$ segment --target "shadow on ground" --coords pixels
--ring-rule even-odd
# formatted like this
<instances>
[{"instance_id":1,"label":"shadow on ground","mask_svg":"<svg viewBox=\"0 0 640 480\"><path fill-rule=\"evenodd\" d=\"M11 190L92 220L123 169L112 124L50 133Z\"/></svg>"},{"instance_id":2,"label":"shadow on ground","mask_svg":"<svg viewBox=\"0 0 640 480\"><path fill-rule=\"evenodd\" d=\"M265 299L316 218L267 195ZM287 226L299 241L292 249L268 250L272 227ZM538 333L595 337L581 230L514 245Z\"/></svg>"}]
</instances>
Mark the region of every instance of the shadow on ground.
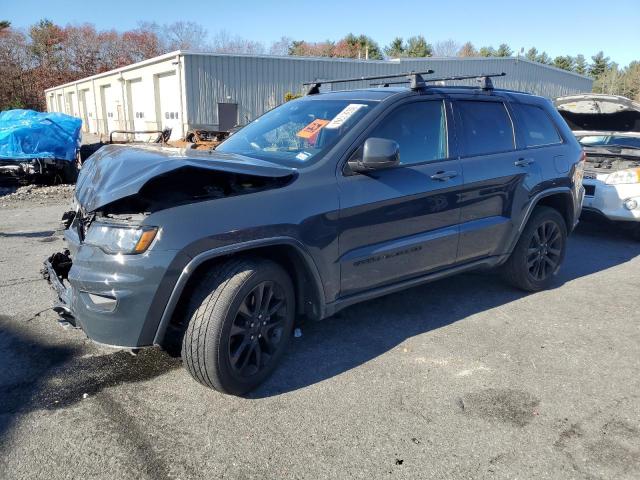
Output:
<instances>
[{"instance_id":1,"label":"shadow on ground","mask_svg":"<svg viewBox=\"0 0 640 480\"><path fill-rule=\"evenodd\" d=\"M299 389L335 376L360 365L392 349L409 338L456 322L474 314L512 302L528 295L505 284L498 275L491 273L472 273L449 278L350 307L337 316L321 322L304 324L303 337L293 341L293 347L272 378L252 394L251 398L267 397ZM608 225L584 223L580 225L570 238L566 260L552 288L559 288L566 282L611 268L629 261L640 255L640 242L632 240L623 232Z\"/></svg>"},{"instance_id":2,"label":"shadow on ground","mask_svg":"<svg viewBox=\"0 0 640 480\"><path fill-rule=\"evenodd\" d=\"M163 374L170 370L181 366L180 360L170 357L163 352L153 349L145 350L135 357L125 350L97 356L91 355L82 356L82 350L70 346L48 345L30 335L25 325L12 318L0 314L0 363L3 367L0 371L0 440L18 415L41 409L50 410L70 406L82 400L85 394L92 396L109 387L124 383L132 383L151 379Z\"/></svg>"},{"instance_id":3,"label":"shadow on ground","mask_svg":"<svg viewBox=\"0 0 640 480\"><path fill-rule=\"evenodd\" d=\"M14 232L8 233L4 232L0 232L0 238L47 238L52 236L56 232L53 230L45 230L47 231L27 232Z\"/></svg>"},{"instance_id":4,"label":"shadow on ground","mask_svg":"<svg viewBox=\"0 0 640 480\"><path fill-rule=\"evenodd\" d=\"M392 349L407 339L456 322L476 313L515 301L526 294L508 287L493 273L476 273L454 277L353 306L336 316L322 322L308 323L303 328L304 336L294 341L290 352L272 377L249 398L263 398L300 389L346 372ZM50 345L31 336L28 327L11 318L0 315L0 404L0 439L19 414L41 409L53 409L66 407L82 400L83 394L94 395L107 387L152 379L181 366L181 361L155 349L145 350L137 356L121 351L99 356L82 356L82 351L73 347ZM622 233L601 225L581 225L570 241L567 258L554 287L558 287L568 281L608 269L631 260L640 254L640 242L631 240Z\"/></svg>"}]
</instances>

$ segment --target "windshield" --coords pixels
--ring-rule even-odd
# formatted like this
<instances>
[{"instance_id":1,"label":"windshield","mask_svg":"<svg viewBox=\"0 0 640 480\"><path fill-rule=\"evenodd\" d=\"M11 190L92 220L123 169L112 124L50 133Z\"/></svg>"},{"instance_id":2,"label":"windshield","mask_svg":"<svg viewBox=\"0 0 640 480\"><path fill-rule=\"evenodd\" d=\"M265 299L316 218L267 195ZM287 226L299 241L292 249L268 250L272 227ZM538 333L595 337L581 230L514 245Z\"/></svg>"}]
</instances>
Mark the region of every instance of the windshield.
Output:
<instances>
[{"instance_id":1,"label":"windshield","mask_svg":"<svg viewBox=\"0 0 640 480\"><path fill-rule=\"evenodd\" d=\"M614 135L588 135L579 138L580 143L585 146L613 146L627 148L640 148L640 137L634 137Z\"/></svg>"},{"instance_id":2,"label":"windshield","mask_svg":"<svg viewBox=\"0 0 640 480\"><path fill-rule=\"evenodd\" d=\"M341 137L355 125L371 108L371 102L340 100L307 100L303 99L286 103L260 117L227 139L215 150L227 153L234 153L275 162L289 166L300 166L308 163L335 145Z\"/></svg>"}]
</instances>

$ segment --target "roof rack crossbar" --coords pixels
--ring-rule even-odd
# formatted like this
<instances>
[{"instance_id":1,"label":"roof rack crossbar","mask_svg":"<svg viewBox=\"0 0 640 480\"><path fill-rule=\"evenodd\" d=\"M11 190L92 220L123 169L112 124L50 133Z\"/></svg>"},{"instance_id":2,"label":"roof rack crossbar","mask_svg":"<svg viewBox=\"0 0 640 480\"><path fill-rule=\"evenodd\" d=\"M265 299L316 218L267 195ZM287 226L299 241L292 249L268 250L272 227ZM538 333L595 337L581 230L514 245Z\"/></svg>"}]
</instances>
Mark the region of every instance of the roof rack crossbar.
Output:
<instances>
[{"instance_id":1,"label":"roof rack crossbar","mask_svg":"<svg viewBox=\"0 0 640 480\"><path fill-rule=\"evenodd\" d=\"M506 76L505 72L500 73L485 74L473 75L453 76L449 77L435 78L430 78L425 81L429 81L427 82L446 81L464 80L471 79L476 79L480 83L480 87L484 90L491 90L494 88L490 77L497 77Z\"/></svg>"},{"instance_id":2,"label":"roof rack crossbar","mask_svg":"<svg viewBox=\"0 0 640 480\"><path fill-rule=\"evenodd\" d=\"M318 94L323 83L343 83L373 80L379 80L393 78L406 77L411 84L411 88L414 89L423 88L425 85L425 81L422 75L426 75L434 73L433 69L420 72L410 72L395 74L371 76L365 76L353 78L335 79L317 80L309 82L305 82L301 85L310 87L307 92L307 95L311 95Z\"/></svg>"},{"instance_id":3,"label":"roof rack crossbar","mask_svg":"<svg viewBox=\"0 0 640 480\"><path fill-rule=\"evenodd\" d=\"M431 78L423 79L424 82L439 82L460 80L475 79L480 83L480 87L484 90L491 90L494 88L490 77L495 77L506 76L505 72L501 73L489 74L472 75L456 76L436 78ZM403 80L405 81L400 81L376 83L371 83L370 86L389 87L387 86L407 83L411 80ZM432 85L425 85L428 87Z\"/></svg>"}]
</instances>

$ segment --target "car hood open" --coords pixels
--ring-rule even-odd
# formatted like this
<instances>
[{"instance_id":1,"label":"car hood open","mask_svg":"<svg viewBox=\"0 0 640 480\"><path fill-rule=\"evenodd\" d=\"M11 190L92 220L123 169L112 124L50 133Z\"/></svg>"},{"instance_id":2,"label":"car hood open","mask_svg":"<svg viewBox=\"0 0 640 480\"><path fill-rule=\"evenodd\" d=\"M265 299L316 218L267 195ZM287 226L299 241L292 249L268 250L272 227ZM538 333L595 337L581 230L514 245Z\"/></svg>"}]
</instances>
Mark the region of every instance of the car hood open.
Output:
<instances>
[{"instance_id":1,"label":"car hood open","mask_svg":"<svg viewBox=\"0 0 640 480\"><path fill-rule=\"evenodd\" d=\"M296 175L296 169L249 157L212 151L201 151L152 146L107 145L90 157L81 169L75 192L76 199L86 212L91 212L118 200L135 195L152 179L184 169L224 172L258 177L281 178Z\"/></svg>"},{"instance_id":2,"label":"car hood open","mask_svg":"<svg viewBox=\"0 0 640 480\"><path fill-rule=\"evenodd\" d=\"M583 94L556 98L553 103L573 131L608 132L640 132L640 104L622 96L598 94Z\"/></svg>"}]
</instances>

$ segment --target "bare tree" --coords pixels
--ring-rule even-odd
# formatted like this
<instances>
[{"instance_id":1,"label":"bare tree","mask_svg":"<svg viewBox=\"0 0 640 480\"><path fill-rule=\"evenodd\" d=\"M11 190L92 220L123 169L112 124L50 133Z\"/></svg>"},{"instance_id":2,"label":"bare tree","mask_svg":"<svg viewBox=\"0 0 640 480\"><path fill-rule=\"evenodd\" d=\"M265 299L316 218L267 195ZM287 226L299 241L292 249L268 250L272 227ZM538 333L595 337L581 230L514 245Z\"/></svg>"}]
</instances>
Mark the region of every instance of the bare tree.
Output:
<instances>
[{"instance_id":1,"label":"bare tree","mask_svg":"<svg viewBox=\"0 0 640 480\"><path fill-rule=\"evenodd\" d=\"M459 43L451 39L434 43L433 56L440 57L453 57L457 55L461 47Z\"/></svg>"},{"instance_id":2,"label":"bare tree","mask_svg":"<svg viewBox=\"0 0 640 480\"><path fill-rule=\"evenodd\" d=\"M208 47L207 41L208 35L208 31L204 27L197 23L189 21L178 21L173 23L161 25L155 22L139 22L137 32L152 32L157 36L159 43L159 49L165 52L180 50L205 51Z\"/></svg>"},{"instance_id":3,"label":"bare tree","mask_svg":"<svg viewBox=\"0 0 640 480\"><path fill-rule=\"evenodd\" d=\"M209 46L209 50L216 53L252 54L265 54L265 46L260 42L248 40L238 36L232 36L227 30L220 30L214 36L211 45Z\"/></svg>"},{"instance_id":4,"label":"bare tree","mask_svg":"<svg viewBox=\"0 0 640 480\"><path fill-rule=\"evenodd\" d=\"M271 55L284 56L288 55L291 47L294 41L289 37L283 36L278 40L273 42L269 49L269 54Z\"/></svg>"}]
</instances>

